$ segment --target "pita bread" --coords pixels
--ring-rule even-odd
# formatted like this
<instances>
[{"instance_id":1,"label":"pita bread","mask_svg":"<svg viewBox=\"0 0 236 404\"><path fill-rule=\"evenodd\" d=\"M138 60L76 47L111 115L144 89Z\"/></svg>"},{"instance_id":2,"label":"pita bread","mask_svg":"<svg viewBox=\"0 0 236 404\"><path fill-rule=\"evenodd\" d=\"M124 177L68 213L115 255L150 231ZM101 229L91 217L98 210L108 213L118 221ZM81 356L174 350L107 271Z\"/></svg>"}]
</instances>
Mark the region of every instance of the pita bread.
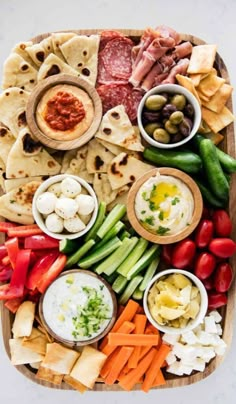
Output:
<instances>
[{"instance_id":1,"label":"pita bread","mask_svg":"<svg viewBox=\"0 0 236 404\"><path fill-rule=\"evenodd\" d=\"M108 168L108 176L111 186L113 190L121 187L128 184L132 183L142 175L154 167L134 158L126 153L122 153L115 157L110 164Z\"/></svg>"},{"instance_id":2,"label":"pita bread","mask_svg":"<svg viewBox=\"0 0 236 404\"><path fill-rule=\"evenodd\" d=\"M78 149L75 158L72 158L69 164L69 166L65 171L65 173L70 174L76 175L84 179L89 183L93 183L93 175L88 173L86 167L86 161L88 150L88 144L87 144Z\"/></svg>"},{"instance_id":3,"label":"pita bread","mask_svg":"<svg viewBox=\"0 0 236 404\"><path fill-rule=\"evenodd\" d=\"M20 130L26 126L26 106L30 93L24 90L20 89L16 87L11 88L7 89L0 95L0 120L5 126L9 128L10 132L12 133L14 137L17 137Z\"/></svg>"},{"instance_id":4,"label":"pita bread","mask_svg":"<svg viewBox=\"0 0 236 404\"><path fill-rule=\"evenodd\" d=\"M36 66L40 67L48 55L52 52L53 52L53 48L51 36L49 36L40 42L26 47L26 51Z\"/></svg>"},{"instance_id":5,"label":"pita bread","mask_svg":"<svg viewBox=\"0 0 236 404\"><path fill-rule=\"evenodd\" d=\"M25 90L30 91L34 88L37 83L37 70L24 59L16 53L11 53L4 63L3 68L3 74L2 89L6 89L10 87L18 87Z\"/></svg>"},{"instance_id":6,"label":"pita bread","mask_svg":"<svg viewBox=\"0 0 236 404\"><path fill-rule=\"evenodd\" d=\"M227 107L224 107L220 113L219 114L212 111L204 107L202 107L202 117L206 122L209 127L212 131L212 132L216 133L220 132L223 128L233 122L235 118L234 116Z\"/></svg>"},{"instance_id":7,"label":"pita bread","mask_svg":"<svg viewBox=\"0 0 236 404\"><path fill-rule=\"evenodd\" d=\"M97 76L98 56L99 43L100 39L99 35L92 35L88 36L82 35L78 35L70 39L60 46L60 49L65 59L70 66L74 69L78 71L83 79L87 80L90 84L95 85Z\"/></svg>"},{"instance_id":8,"label":"pita bread","mask_svg":"<svg viewBox=\"0 0 236 404\"><path fill-rule=\"evenodd\" d=\"M28 53L26 50L26 48L33 45L33 43L32 41L29 41L25 42L21 42L15 45L11 52L13 53L17 53L19 55L27 62L31 65L37 70L38 68L33 62Z\"/></svg>"},{"instance_id":9,"label":"pita bread","mask_svg":"<svg viewBox=\"0 0 236 404\"><path fill-rule=\"evenodd\" d=\"M53 157L43 148L39 142L34 140L27 127L20 132L18 137L16 141L10 151L8 157L6 167L6 178L17 178L34 176L41 175L54 175L59 173L61 167Z\"/></svg>"},{"instance_id":10,"label":"pita bread","mask_svg":"<svg viewBox=\"0 0 236 404\"><path fill-rule=\"evenodd\" d=\"M138 159L142 159L142 155L141 152L137 152L132 150L129 150L111 143L104 140L103 140L96 138L98 142L104 146L107 149L114 155L117 155L123 152L129 154ZM133 126L134 130L136 130L136 127Z\"/></svg>"},{"instance_id":11,"label":"pita bread","mask_svg":"<svg viewBox=\"0 0 236 404\"><path fill-rule=\"evenodd\" d=\"M64 61L64 58L62 53L60 49L60 45L64 44L67 41L72 38L76 36L76 34L74 33L60 32L62 33L52 33L51 36L53 48L53 53Z\"/></svg>"},{"instance_id":12,"label":"pita bread","mask_svg":"<svg viewBox=\"0 0 236 404\"><path fill-rule=\"evenodd\" d=\"M89 142L88 147L88 151L86 161L86 168L89 174L98 173L106 173L107 171L107 167L108 165L114 157L114 154L113 154L95 139L94 139Z\"/></svg>"},{"instance_id":13,"label":"pita bread","mask_svg":"<svg viewBox=\"0 0 236 404\"><path fill-rule=\"evenodd\" d=\"M44 381L58 385L61 385L63 379L63 375L59 373L55 372L50 369L46 368L41 365L40 366L38 369L38 371L35 376L37 379L44 380Z\"/></svg>"},{"instance_id":14,"label":"pita bread","mask_svg":"<svg viewBox=\"0 0 236 404\"><path fill-rule=\"evenodd\" d=\"M41 182L49 178L47 177L49 176L37 176L33 177L30 177L20 178L5 180L4 183L4 188L6 193L7 193L16 188L28 183L32 181L37 181Z\"/></svg>"},{"instance_id":15,"label":"pita bread","mask_svg":"<svg viewBox=\"0 0 236 404\"><path fill-rule=\"evenodd\" d=\"M72 370L73 366L80 355L80 353L74 350L65 347L55 342L47 344L46 353L45 357L42 362L42 366L45 368L50 369L51 371L63 374L70 374L71 370Z\"/></svg>"},{"instance_id":16,"label":"pita bread","mask_svg":"<svg viewBox=\"0 0 236 404\"><path fill-rule=\"evenodd\" d=\"M65 152L62 160L61 169L61 173L65 173L68 168L69 168L71 160L75 158L76 158L77 153L79 149L78 148L76 149L69 150ZM87 148L85 149L87 150ZM87 153L87 151L85 152Z\"/></svg>"},{"instance_id":17,"label":"pita bread","mask_svg":"<svg viewBox=\"0 0 236 404\"><path fill-rule=\"evenodd\" d=\"M29 336L31 335L33 325L35 310L35 303L28 301L24 301L19 307L15 315L12 330L14 338Z\"/></svg>"},{"instance_id":18,"label":"pita bread","mask_svg":"<svg viewBox=\"0 0 236 404\"><path fill-rule=\"evenodd\" d=\"M45 355L46 353L46 348L48 341L47 342L47 337L41 332L37 329L36 328L32 328L32 331L29 337L24 337L22 342L22 346L26 347L40 354Z\"/></svg>"},{"instance_id":19,"label":"pita bread","mask_svg":"<svg viewBox=\"0 0 236 404\"><path fill-rule=\"evenodd\" d=\"M66 383L73 388L77 390L81 393L83 394L86 390L87 392L87 387L83 385L83 384L76 380L72 377L69 375L65 375L63 378L64 382Z\"/></svg>"},{"instance_id":20,"label":"pita bread","mask_svg":"<svg viewBox=\"0 0 236 404\"><path fill-rule=\"evenodd\" d=\"M199 90L201 93L207 97L212 97L220 88L225 82L225 79L222 78L217 76L217 72L211 72L213 73L208 74L205 78L201 80L199 86L197 87L197 91Z\"/></svg>"},{"instance_id":21,"label":"pita bread","mask_svg":"<svg viewBox=\"0 0 236 404\"><path fill-rule=\"evenodd\" d=\"M32 203L33 197L35 193L41 182L37 181L32 181L13 190L5 194L0 197L0 216L1 216L10 221L26 225L35 223L32 212Z\"/></svg>"},{"instance_id":22,"label":"pita bread","mask_svg":"<svg viewBox=\"0 0 236 404\"><path fill-rule=\"evenodd\" d=\"M81 355L74 366L70 374L70 376L84 385L89 388L92 389L96 381L96 380L100 373L102 367L106 360L107 356L101 352L90 346L85 346L83 350Z\"/></svg>"},{"instance_id":23,"label":"pita bread","mask_svg":"<svg viewBox=\"0 0 236 404\"><path fill-rule=\"evenodd\" d=\"M218 90L210 99L208 102L202 102L203 106L207 107L209 109L214 112L219 113L221 112L230 96L233 90L233 87L228 84L224 83Z\"/></svg>"},{"instance_id":24,"label":"pita bread","mask_svg":"<svg viewBox=\"0 0 236 404\"><path fill-rule=\"evenodd\" d=\"M210 72L213 66L215 59L217 46L215 45L197 45L199 46L194 46L192 49L192 53L190 59L190 61L187 72L189 74L203 73L207 73Z\"/></svg>"},{"instance_id":25,"label":"pita bread","mask_svg":"<svg viewBox=\"0 0 236 404\"><path fill-rule=\"evenodd\" d=\"M10 339L9 342L11 357L11 361L14 366L18 365L40 362L44 359L44 355L37 353L26 347L22 346L22 344L23 338L18 338L16 339Z\"/></svg>"},{"instance_id":26,"label":"pita bread","mask_svg":"<svg viewBox=\"0 0 236 404\"><path fill-rule=\"evenodd\" d=\"M46 78L60 73L64 73L69 74L75 76L79 76L79 73L63 61L57 56L51 53L46 58L42 64L38 72L38 76L37 77L38 81L40 81Z\"/></svg>"},{"instance_id":27,"label":"pita bread","mask_svg":"<svg viewBox=\"0 0 236 404\"><path fill-rule=\"evenodd\" d=\"M124 186L115 190L112 190L110 182L106 173L97 173L94 175L93 186L93 187L99 201L100 202L104 201L107 205L114 201L120 195L128 191L129 187L128 186Z\"/></svg>"},{"instance_id":28,"label":"pita bread","mask_svg":"<svg viewBox=\"0 0 236 404\"><path fill-rule=\"evenodd\" d=\"M6 164L8 156L9 153L15 141L15 137L12 134L7 127L0 123L0 157L4 162Z\"/></svg>"},{"instance_id":29,"label":"pita bread","mask_svg":"<svg viewBox=\"0 0 236 404\"><path fill-rule=\"evenodd\" d=\"M101 139L129 150L140 151L145 150L141 143L140 138L134 129L131 123L123 105L118 105L105 113L103 117L98 131L95 138Z\"/></svg>"},{"instance_id":30,"label":"pita bread","mask_svg":"<svg viewBox=\"0 0 236 404\"><path fill-rule=\"evenodd\" d=\"M4 161L1 158L0 156L0 185L4 191L4 178L6 169Z\"/></svg>"},{"instance_id":31,"label":"pita bread","mask_svg":"<svg viewBox=\"0 0 236 404\"><path fill-rule=\"evenodd\" d=\"M125 192L121 194L116 197L116 199L107 205L107 210L108 212L112 210L114 206L115 207L118 204L122 204L127 206L127 204L128 192Z\"/></svg>"}]
</instances>

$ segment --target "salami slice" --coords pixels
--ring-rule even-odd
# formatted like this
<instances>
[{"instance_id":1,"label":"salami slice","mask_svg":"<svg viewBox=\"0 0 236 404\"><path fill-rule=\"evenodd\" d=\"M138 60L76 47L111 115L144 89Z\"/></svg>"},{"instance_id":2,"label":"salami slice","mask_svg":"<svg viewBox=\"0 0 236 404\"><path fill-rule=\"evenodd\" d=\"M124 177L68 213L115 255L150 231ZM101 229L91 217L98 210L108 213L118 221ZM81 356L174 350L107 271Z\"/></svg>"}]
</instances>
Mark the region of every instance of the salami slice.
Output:
<instances>
[{"instance_id":1,"label":"salami slice","mask_svg":"<svg viewBox=\"0 0 236 404\"><path fill-rule=\"evenodd\" d=\"M103 50L108 42L116 38L124 38L124 35L121 33L117 31L111 30L104 30L106 31L102 31L100 35L100 39L99 52Z\"/></svg>"},{"instance_id":2,"label":"salami slice","mask_svg":"<svg viewBox=\"0 0 236 404\"><path fill-rule=\"evenodd\" d=\"M100 52L98 56L98 70L97 81L97 85L106 84L127 84L128 82L128 80L124 80L117 78L112 77L105 67L103 59L103 52Z\"/></svg>"},{"instance_id":3,"label":"salami slice","mask_svg":"<svg viewBox=\"0 0 236 404\"><path fill-rule=\"evenodd\" d=\"M115 38L107 43L103 51L103 59L105 67L112 77L128 80L131 75L132 71L131 51L133 47L133 43L130 39L126 38Z\"/></svg>"},{"instance_id":4,"label":"salami slice","mask_svg":"<svg viewBox=\"0 0 236 404\"><path fill-rule=\"evenodd\" d=\"M144 94L140 91L133 89L131 85L125 85L114 84L110 85L102 85L97 88L97 90L101 98L103 106L103 113L107 112L110 109L118 105L123 104L128 115L131 121L135 123L137 116L137 109L143 95Z\"/></svg>"}]
</instances>

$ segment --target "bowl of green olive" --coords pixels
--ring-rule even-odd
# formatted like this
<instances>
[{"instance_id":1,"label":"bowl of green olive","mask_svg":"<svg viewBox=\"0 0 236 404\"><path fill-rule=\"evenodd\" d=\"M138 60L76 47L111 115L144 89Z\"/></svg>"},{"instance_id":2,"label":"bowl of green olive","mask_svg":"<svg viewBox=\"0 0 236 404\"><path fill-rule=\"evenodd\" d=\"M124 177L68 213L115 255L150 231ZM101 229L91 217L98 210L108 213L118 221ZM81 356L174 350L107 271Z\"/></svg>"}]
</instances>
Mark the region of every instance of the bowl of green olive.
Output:
<instances>
[{"instance_id":1,"label":"bowl of green olive","mask_svg":"<svg viewBox=\"0 0 236 404\"><path fill-rule=\"evenodd\" d=\"M142 99L139 105L138 112L138 123L141 134L148 143L155 147L169 149L180 146L186 143L195 135L199 128L201 121L201 108L196 98L187 90L185 88L175 84L164 84L156 87L147 92Z\"/></svg>"}]
</instances>

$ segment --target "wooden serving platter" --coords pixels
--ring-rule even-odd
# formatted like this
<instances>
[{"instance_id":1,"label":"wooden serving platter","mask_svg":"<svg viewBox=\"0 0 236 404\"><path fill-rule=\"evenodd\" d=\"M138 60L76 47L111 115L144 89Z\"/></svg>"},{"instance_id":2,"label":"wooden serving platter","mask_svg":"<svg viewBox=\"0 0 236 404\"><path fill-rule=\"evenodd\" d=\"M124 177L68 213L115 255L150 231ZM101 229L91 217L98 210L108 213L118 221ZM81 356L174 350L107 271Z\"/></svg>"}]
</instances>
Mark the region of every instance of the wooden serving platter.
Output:
<instances>
[{"instance_id":1,"label":"wooden serving platter","mask_svg":"<svg viewBox=\"0 0 236 404\"><path fill-rule=\"evenodd\" d=\"M179 377L166 373L166 385L157 388L168 388L179 387L195 383L205 378L213 372L223 361L225 357L216 356L207 366L204 372L197 372L189 376L185 376ZM233 329L233 321L235 305L236 284L235 279L228 293L228 303L220 312L223 317L222 323L223 333L223 338L229 348L231 344ZM1 313L1 318L3 338L6 351L10 359L9 339L11 338L11 329L13 320L13 316L4 306L2 301L0 305ZM221 148L233 157L236 158L234 127L232 123L224 129L224 140L221 144ZM28 378L36 383L47 387L66 390L72 389L68 385L64 383L60 386L45 382L35 378L35 374L32 368L26 365L20 365L15 368ZM230 199L229 208L229 213L234 225L232 236L233 239L236 239L236 205L235 201L236 195L236 175L233 175L231 181ZM220 75L229 83L229 76L225 65L219 54L217 54L215 64ZM95 384L94 391L119 391L123 390L118 385L108 386L99 381ZM137 42L142 34L143 30L132 30L116 29L125 35L130 37ZM181 39L192 42L195 45L205 44L204 41L194 36L186 34L181 34ZM97 34L103 30L92 29L90 30L73 30L69 31L82 35L86 35ZM45 33L32 39L33 43L37 43L50 35L50 33ZM236 272L236 255L231 260L232 267ZM227 102L227 106L232 112L232 97ZM0 233L0 243L4 243L4 236ZM134 389L139 390L139 385Z\"/></svg>"}]
</instances>

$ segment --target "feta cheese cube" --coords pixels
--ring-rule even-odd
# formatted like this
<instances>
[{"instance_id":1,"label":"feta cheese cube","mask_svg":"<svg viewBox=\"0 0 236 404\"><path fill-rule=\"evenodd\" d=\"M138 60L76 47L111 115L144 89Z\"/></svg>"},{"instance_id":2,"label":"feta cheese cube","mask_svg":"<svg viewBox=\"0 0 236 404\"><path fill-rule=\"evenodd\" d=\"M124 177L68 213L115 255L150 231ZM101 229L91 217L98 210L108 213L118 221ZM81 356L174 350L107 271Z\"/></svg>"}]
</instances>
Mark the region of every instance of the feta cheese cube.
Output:
<instances>
[{"instance_id":1,"label":"feta cheese cube","mask_svg":"<svg viewBox=\"0 0 236 404\"><path fill-rule=\"evenodd\" d=\"M217 329L215 320L213 316L206 316L204 320L205 328L205 332L215 334L217 334Z\"/></svg>"},{"instance_id":2,"label":"feta cheese cube","mask_svg":"<svg viewBox=\"0 0 236 404\"><path fill-rule=\"evenodd\" d=\"M175 361L176 363L177 358L176 357L173 353L174 352L170 351L166 358L166 361L168 365L172 365Z\"/></svg>"},{"instance_id":3,"label":"feta cheese cube","mask_svg":"<svg viewBox=\"0 0 236 404\"><path fill-rule=\"evenodd\" d=\"M184 345L180 343L176 343L173 347L173 353L180 359L181 359L191 360L197 357L198 353L198 352L194 346L190 345Z\"/></svg>"},{"instance_id":4,"label":"feta cheese cube","mask_svg":"<svg viewBox=\"0 0 236 404\"><path fill-rule=\"evenodd\" d=\"M183 372L180 362L177 362L176 360L176 362L166 368L166 371L170 373L174 374L178 376L182 376L183 374Z\"/></svg>"},{"instance_id":5,"label":"feta cheese cube","mask_svg":"<svg viewBox=\"0 0 236 404\"><path fill-rule=\"evenodd\" d=\"M163 341L171 345L173 345L177 342L179 341L180 337L180 335L178 334L171 334L165 333L162 338Z\"/></svg>"},{"instance_id":6,"label":"feta cheese cube","mask_svg":"<svg viewBox=\"0 0 236 404\"><path fill-rule=\"evenodd\" d=\"M214 310L210 312L209 315L209 316L213 316L216 323L218 323L222 320L222 316L220 315L218 311Z\"/></svg>"},{"instance_id":7,"label":"feta cheese cube","mask_svg":"<svg viewBox=\"0 0 236 404\"><path fill-rule=\"evenodd\" d=\"M179 371L183 374L189 375L191 374L193 370L192 366L186 364L181 360L180 362Z\"/></svg>"},{"instance_id":8,"label":"feta cheese cube","mask_svg":"<svg viewBox=\"0 0 236 404\"><path fill-rule=\"evenodd\" d=\"M223 331L222 332L222 328L220 324L218 322L216 325L217 330L217 334L220 336L221 336Z\"/></svg>"},{"instance_id":9,"label":"feta cheese cube","mask_svg":"<svg viewBox=\"0 0 236 404\"><path fill-rule=\"evenodd\" d=\"M197 336L200 343L205 346L211 345L213 340L212 337L212 335L204 331L201 331L197 333Z\"/></svg>"},{"instance_id":10,"label":"feta cheese cube","mask_svg":"<svg viewBox=\"0 0 236 404\"><path fill-rule=\"evenodd\" d=\"M203 359L199 358L195 358L194 360L188 362L184 362L185 365L191 366L193 370L199 371L203 372L205 368L205 361Z\"/></svg>"},{"instance_id":11,"label":"feta cheese cube","mask_svg":"<svg viewBox=\"0 0 236 404\"><path fill-rule=\"evenodd\" d=\"M183 343L184 342L188 344L193 345L197 343L198 341L198 339L193 331L188 331L184 333L181 335L181 339Z\"/></svg>"},{"instance_id":12,"label":"feta cheese cube","mask_svg":"<svg viewBox=\"0 0 236 404\"><path fill-rule=\"evenodd\" d=\"M216 354L220 356L223 356L225 354L227 346L225 342L224 343L223 339L221 339L219 345L218 345L215 347L214 348Z\"/></svg>"},{"instance_id":13,"label":"feta cheese cube","mask_svg":"<svg viewBox=\"0 0 236 404\"><path fill-rule=\"evenodd\" d=\"M206 362L208 363L211 359L215 357L215 350L211 347L202 347L202 351L201 358L202 359Z\"/></svg>"}]
</instances>

